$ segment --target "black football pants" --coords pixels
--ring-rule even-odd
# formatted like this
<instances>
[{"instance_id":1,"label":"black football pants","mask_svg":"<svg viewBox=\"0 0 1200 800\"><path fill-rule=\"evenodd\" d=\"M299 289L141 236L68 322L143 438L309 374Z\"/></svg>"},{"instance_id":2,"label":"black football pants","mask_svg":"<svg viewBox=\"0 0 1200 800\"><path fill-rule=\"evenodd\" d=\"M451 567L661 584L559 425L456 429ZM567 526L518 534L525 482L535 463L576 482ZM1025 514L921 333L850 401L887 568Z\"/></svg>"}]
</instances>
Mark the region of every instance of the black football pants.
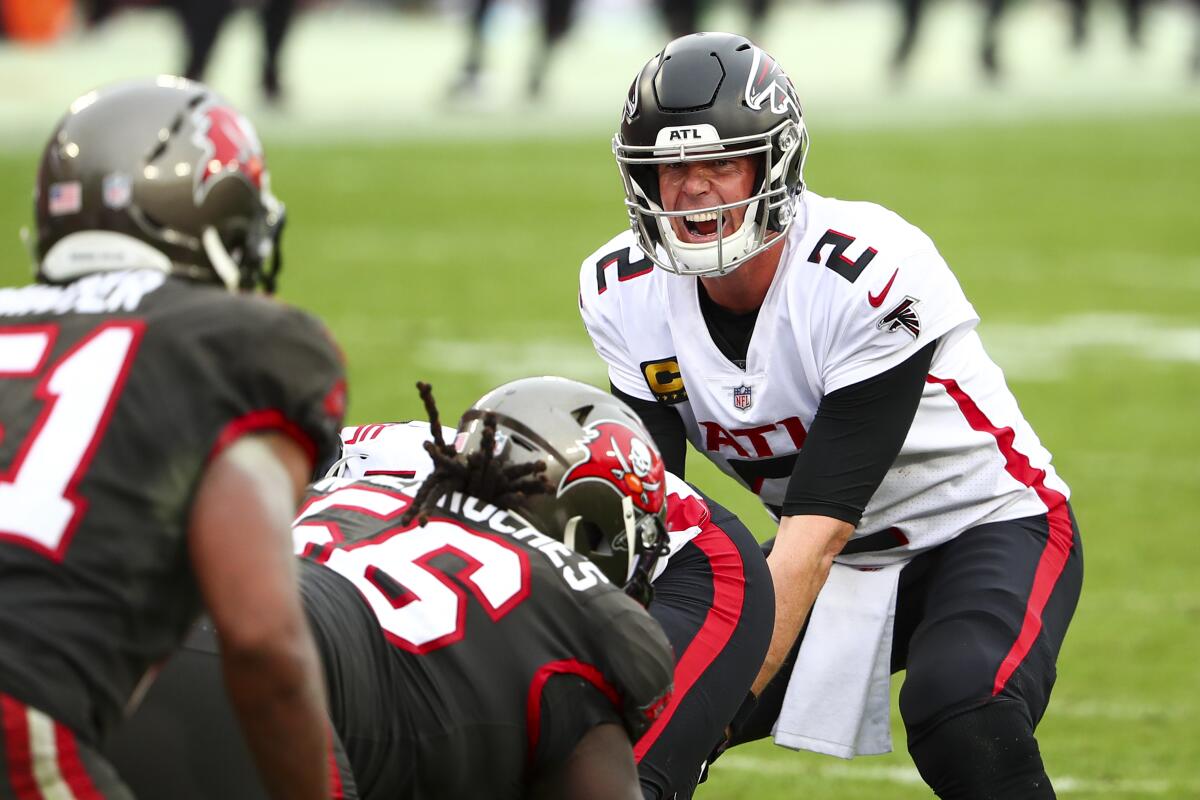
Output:
<instances>
[{"instance_id":1,"label":"black football pants","mask_svg":"<svg viewBox=\"0 0 1200 800\"><path fill-rule=\"evenodd\" d=\"M1033 732L1046 709L1056 676L1056 661L1082 587L1083 563L1078 527L1069 506L1059 512L1064 525L1053 527L1047 515L985 524L968 530L953 540L914 558L901 572L893 638L892 671L907 671L898 700L911 754L923 777L942 798L1051 798ZM769 736L782 702L796 654L796 649L764 693L756 710L735 738L734 745ZM1009 785L1013 773L1028 776L1024 786ZM997 740L1016 742L1011 748L996 748Z\"/></svg>"},{"instance_id":2,"label":"black football pants","mask_svg":"<svg viewBox=\"0 0 1200 800\"><path fill-rule=\"evenodd\" d=\"M672 556L664 573L654 582L655 596L648 610L663 628L675 651L674 695L663 714L635 746L644 799L691 798L703 764L748 693L766 655L774 623L774 595L770 576L760 546L742 523L723 507L708 501L713 523Z\"/></svg>"}]
</instances>

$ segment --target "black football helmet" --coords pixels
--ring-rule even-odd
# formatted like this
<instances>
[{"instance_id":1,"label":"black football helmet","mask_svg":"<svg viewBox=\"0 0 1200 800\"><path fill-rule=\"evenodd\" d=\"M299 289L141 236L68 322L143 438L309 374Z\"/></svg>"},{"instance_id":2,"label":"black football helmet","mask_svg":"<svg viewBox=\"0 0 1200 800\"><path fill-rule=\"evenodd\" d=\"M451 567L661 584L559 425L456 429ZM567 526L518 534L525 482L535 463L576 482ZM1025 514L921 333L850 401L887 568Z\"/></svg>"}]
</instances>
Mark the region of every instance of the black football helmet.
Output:
<instances>
[{"instance_id":1,"label":"black football helmet","mask_svg":"<svg viewBox=\"0 0 1200 800\"><path fill-rule=\"evenodd\" d=\"M485 415L496 416L495 457L511 464L543 461L550 492L531 496L517 511L543 532L558 539L599 566L607 577L644 605L652 598L650 583L657 560L667 547L665 468L659 452L636 414L624 402L594 387L565 378L539 377L518 380L498 387L477 401L462 417L455 444L460 456L466 457L481 446Z\"/></svg>"},{"instance_id":2,"label":"black football helmet","mask_svg":"<svg viewBox=\"0 0 1200 800\"><path fill-rule=\"evenodd\" d=\"M630 88L613 148L624 185L630 223L642 249L657 266L681 275L723 275L768 248L782 242L795 214L795 205L804 188L802 173L809 140L801 108L793 84L776 61L746 38L728 33L696 33L673 40L643 67ZM667 211L661 205L657 170L659 164L728 158L732 156L758 156L756 187L747 200L703 209ZM700 244L681 241L672 230L671 217L713 214L718 223L716 240ZM747 206L743 224L735 231L727 231L729 209Z\"/></svg>"},{"instance_id":3,"label":"black football helmet","mask_svg":"<svg viewBox=\"0 0 1200 800\"><path fill-rule=\"evenodd\" d=\"M180 78L164 76L106 87L79 97L56 127L42 154L35 193L36 236L33 246L38 279L57 284L99 269L153 268L197 279L218 281L231 289L261 288L272 292L280 265L279 240L284 221L284 207L271 192L262 147L251 123L207 86Z\"/></svg>"}]
</instances>

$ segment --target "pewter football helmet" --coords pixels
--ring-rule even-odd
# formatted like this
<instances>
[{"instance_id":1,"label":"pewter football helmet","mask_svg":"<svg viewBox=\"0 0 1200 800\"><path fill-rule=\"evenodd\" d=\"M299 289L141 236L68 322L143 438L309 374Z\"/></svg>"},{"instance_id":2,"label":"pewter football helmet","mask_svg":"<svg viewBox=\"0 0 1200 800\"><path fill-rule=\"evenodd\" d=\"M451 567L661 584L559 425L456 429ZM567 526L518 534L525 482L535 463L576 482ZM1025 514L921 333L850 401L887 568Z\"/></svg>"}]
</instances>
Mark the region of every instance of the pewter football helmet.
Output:
<instances>
[{"instance_id":1,"label":"pewter football helmet","mask_svg":"<svg viewBox=\"0 0 1200 800\"><path fill-rule=\"evenodd\" d=\"M94 270L148 267L203 280L219 281L229 288L273 290L279 263L279 241L285 209L271 192L262 147L251 123L207 86L180 78L164 77L123 83L93 91L74 101L47 143L40 163L35 198L36 233L33 248L39 280L63 283Z\"/></svg>"}]
</instances>

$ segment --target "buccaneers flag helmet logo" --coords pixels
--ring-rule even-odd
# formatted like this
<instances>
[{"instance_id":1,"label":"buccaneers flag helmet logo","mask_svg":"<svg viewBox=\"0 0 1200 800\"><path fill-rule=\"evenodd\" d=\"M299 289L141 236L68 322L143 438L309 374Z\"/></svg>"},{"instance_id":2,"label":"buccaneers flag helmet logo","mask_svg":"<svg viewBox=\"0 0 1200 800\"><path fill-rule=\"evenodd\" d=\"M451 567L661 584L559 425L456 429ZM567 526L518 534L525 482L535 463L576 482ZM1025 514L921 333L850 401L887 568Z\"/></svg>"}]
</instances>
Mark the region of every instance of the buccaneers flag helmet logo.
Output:
<instances>
[{"instance_id":1,"label":"buccaneers flag helmet logo","mask_svg":"<svg viewBox=\"0 0 1200 800\"><path fill-rule=\"evenodd\" d=\"M596 421L584 427L584 437L579 443L585 448L585 457L570 468L563 477L558 490L559 496L573 484L583 481L599 481L609 485L620 494L630 497L635 507L647 513L659 513L665 501L664 481L665 468L660 457L654 449L647 445L642 436L626 425L615 421Z\"/></svg>"},{"instance_id":2,"label":"buccaneers flag helmet logo","mask_svg":"<svg viewBox=\"0 0 1200 800\"><path fill-rule=\"evenodd\" d=\"M213 186L226 174L239 174L257 189L261 189L265 167L262 147L252 126L236 111L228 106L208 105L197 110L195 119L196 129L193 141L201 150L201 158L195 169L195 201L199 206Z\"/></svg>"}]
</instances>

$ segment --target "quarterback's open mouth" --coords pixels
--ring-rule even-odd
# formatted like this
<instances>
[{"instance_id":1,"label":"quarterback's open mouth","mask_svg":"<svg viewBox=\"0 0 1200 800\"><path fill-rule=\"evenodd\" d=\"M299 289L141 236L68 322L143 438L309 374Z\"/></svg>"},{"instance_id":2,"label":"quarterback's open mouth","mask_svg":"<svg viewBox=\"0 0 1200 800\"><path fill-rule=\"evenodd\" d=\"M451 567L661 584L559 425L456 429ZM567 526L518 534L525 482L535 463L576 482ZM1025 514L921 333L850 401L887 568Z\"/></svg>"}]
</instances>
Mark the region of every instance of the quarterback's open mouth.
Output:
<instances>
[{"instance_id":1,"label":"quarterback's open mouth","mask_svg":"<svg viewBox=\"0 0 1200 800\"><path fill-rule=\"evenodd\" d=\"M682 221L682 225L676 225L677 234L680 234L680 238L689 243L703 243L717 240L718 219L723 212L724 222L723 228L726 236L734 232L733 222L729 211L721 212L712 211L692 214L676 219Z\"/></svg>"}]
</instances>

